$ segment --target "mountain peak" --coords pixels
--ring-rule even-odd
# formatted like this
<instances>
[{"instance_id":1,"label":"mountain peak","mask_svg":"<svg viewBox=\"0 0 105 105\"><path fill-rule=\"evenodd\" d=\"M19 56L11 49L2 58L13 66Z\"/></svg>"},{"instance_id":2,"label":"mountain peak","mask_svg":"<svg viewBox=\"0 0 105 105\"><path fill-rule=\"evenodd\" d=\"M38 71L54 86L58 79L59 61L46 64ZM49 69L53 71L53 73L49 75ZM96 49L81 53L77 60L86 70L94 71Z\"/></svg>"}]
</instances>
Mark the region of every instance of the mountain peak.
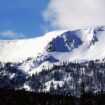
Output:
<instances>
[{"instance_id":1,"label":"mountain peak","mask_svg":"<svg viewBox=\"0 0 105 105\"><path fill-rule=\"evenodd\" d=\"M84 54L84 52L86 52L86 54L92 51L91 45L94 45L94 51L97 51L97 49L95 49L96 45L99 46L100 43L104 43L105 26L99 26L95 27L91 27L82 29L72 30L71 31L67 30L56 31L50 32L46 34L43 36L36 38L27 39L17 40L0 40L0 61L8 62L17 62L22 61L30 57L34 58L38 56L39 52L42 56L43 54L43 53L47 51L49 53L54 52L58 53L58 52L63 54L63 52L65 52L69 53L69 57L72 53L72 55L75 55L74 59L78 59L77 55L80 56L76 52L79 52L80 53L86 57ZM99 54L98 52L98 55L101 54L99 55L103 56L103 50L101 53L101 50ZM50 49L51 45L53 47L53 51L49 51L52 49ZM96 52L95 54L92 55L96 56L97 54ZM77 51L75 52L75 49ZM85 51L83 51L84 49Z\"/></svg>"}]
</instances>

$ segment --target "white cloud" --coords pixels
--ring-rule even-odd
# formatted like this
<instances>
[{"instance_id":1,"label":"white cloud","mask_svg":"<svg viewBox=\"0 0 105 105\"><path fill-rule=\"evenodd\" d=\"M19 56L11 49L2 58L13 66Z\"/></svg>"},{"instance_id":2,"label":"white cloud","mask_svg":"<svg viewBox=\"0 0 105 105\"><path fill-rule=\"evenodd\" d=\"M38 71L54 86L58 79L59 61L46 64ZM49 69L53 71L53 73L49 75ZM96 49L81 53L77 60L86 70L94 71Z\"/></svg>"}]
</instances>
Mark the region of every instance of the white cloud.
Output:
<instances>
[{"instance_id":1,"label":"white cloud","mask_svg":"<svg viewBox=\"0 0 105 105\"><path fill-rule=\"evenodd\" d=\"M21 33L17 33L12 31L13 30L5 30L7 31L0 32L0 36L6 38L6 37L14 39L21 38L25 38L25 35Z\"/></svg>"},{"instance_id":2,"label":"white cloud","mask_svg":"<svg viewBox=\"0 0 105 105\"><path fill-rule=\"evenodd\" d=\"M44 11L44 17L46 21L51 23L53 26L62 28L63 29L67 29L81 27L88 26L105 25L105 0L51 0L49 5L46 11Z\"/></svg>"}]
</instances>

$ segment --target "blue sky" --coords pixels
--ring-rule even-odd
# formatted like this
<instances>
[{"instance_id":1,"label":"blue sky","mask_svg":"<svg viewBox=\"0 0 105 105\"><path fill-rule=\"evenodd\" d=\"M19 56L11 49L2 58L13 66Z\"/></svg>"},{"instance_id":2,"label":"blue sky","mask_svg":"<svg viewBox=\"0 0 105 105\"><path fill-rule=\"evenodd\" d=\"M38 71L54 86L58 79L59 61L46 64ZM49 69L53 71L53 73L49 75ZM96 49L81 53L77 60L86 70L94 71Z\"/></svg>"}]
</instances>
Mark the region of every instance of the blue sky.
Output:
<instances>
[{"instance_id":1,"label":"blue sky","mask_svg":"<svg viewBox=\"0 0 105 105\"><path fill-rule=\"evenodd\" d=\"M29 38L36 37L44 34L49 31L52 31L58 29L64 29L69 30L72 28L78 28L90 26L105 25L105 0L0 0L0 39L10 39Z\"/></svg>"},{"instance_id":2,"label":"blue sky","mask_svg":"<svg viewBox=\"0 0 105 105\"><path fill-rule=\"evenodd\" d=\"M51 28L48 23L44 21L44 19L42 15L43 11L47 8L50 0L0 0L0 39L10 39L25 38L36 37L40 35L42 35L44 34L46 29L50 30L48 31L52 30L52 26Z\"/></svg>"}]
</instances>

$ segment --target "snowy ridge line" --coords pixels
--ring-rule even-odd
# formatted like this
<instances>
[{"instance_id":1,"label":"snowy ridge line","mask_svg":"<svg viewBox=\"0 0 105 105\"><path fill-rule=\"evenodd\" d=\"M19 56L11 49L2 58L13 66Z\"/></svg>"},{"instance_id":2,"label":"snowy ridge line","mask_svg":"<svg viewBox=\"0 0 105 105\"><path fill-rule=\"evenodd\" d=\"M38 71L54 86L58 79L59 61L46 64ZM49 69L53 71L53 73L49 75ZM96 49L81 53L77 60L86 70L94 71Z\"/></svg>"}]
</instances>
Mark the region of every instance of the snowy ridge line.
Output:
<instances>
[{"instance_id":1,"label":"snowy ridge line","mask_svg":"<svg viewBox=\"0 0 105 105\"><path fill-rule=\"evenodd\" d=\"M8 62L17 63L21 63L20 67L19 68L24 71L30 74L36 73L36 71L39 72L45 67L45 68L52 67L53 64L58 64L59 62L68 61L76 61L81 62L87 60L92 60L101 59L105 58L105 45L104 47L105 41L105 27L103 26L98 26L96 27L91 27L82 29L78 29L69 31L69 30L56 31L50 32L41 37L28 39L16 40L0 40L0 62L4 62L4 63Z\"/></svg>"}]
</instances>

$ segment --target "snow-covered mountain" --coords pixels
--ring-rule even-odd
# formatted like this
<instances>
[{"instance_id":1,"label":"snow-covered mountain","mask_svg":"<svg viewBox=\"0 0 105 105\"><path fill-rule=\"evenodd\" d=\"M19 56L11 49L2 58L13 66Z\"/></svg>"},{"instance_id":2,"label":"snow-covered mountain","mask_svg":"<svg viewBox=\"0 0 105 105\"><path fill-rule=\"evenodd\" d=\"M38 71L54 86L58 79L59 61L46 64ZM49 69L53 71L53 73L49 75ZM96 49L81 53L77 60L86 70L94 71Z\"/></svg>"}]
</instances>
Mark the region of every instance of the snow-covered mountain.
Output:
<instances>
[{"instance_id":1,"label":"snow-covered mountain","mask_svg":"<svg viewBox=\"0 0 105 105\"><path fill-rule=\"evenodd\" d=\"M9 62L7 61L12 62L20 62L27 59L28 58L33 57L37 57L38 55L39 54L44 52L45 51L45 47L47 46L49 42L53 40L53 38L59 37L57 36L60 35L65 31L57 31L55 32L51 32L46 34L46 35L36 38L27 39L17 40L0 40L0 61Z\"/></svg>"},{"instance_id":2,"label":"snow-covered mountain","mask_svg":"<svg viewBox=\"0 0 105 105\"><path fill-rule=\"evenodd\" d=\"M32 73L38 71L44 66L48 67L49 64L51 68L51 66L52 64L57 63L62 61L66 61L83 60L88 60L103 59L105 56L105 51L104 47L105 41L105 27L103 26L100 26L96 27L92 27L81 29L69 31L68 30L60 31L49 32L43 36L36 38L20 40L0 40L0 61L3 62L22 62L22 66L21 64L20 68L28 72L31 68Z\"/></svg>"},{"instance_id":3,"label":"snow-covered mountain","mask_svg":"<svg viewBox=\"0 0 105 105\"><path fill-rule=\"evenodd\" d=\"M93 60L100 59L100 61L96 61L94 65L99 65L93 68L97 69L97 73L100 72L104 74L104 69L105 47L105 26L98 26L96 27L91 27L82 29L72 30L67 30L50 32L46 34L43 36L37 38L17 40L0 40L0 84L4 84L1 86L4 86L11 83L11 80L15 84L20 86L15 88L20 88L24 87L27 90L31 90L33 85L37 83L32 82L32 80L35 81L42 81L46 88L42 87L44 88L41 90L47 91L50 89L49 84L53 81L56 85L57 87L57 84L62 85L64 84L64 81L68 83L70 82L71 87L72 89L76 88L76 83L80 88L80 83L85 76L86 74L86 77L91 79L92 78L94 86L93 85L93 89L95 86L99 89L97 83L94 82L95 81L97 82L96 78L99 78L96 76L97 77L94 76L95 72L94 71L92 67L92 71L88 71L91 69L90 60ZM73 64L69 62L81 62L81 64ZM99 72L97 68L101 68ZM57 78L57 79L57 81L52 79L56 78ZM79 81L75 81L76 77ZM56 77L56 72L59 76ZM88 88L92 87L90 85L89 84ZM5 83L5 79L7 80L6 84ZM85 79L86 80L85 82L89 81ZM60 76L59 80L58 77ZM88 63L85 62L88 61ZM75 76L78 75L78 77ZM103 83L103 81L100 82ZM79 73L78 71L79 68ZM36 75L34 76L31 75Z\"/></svg>"},{"instance_id":4,"label":"snow-covered mountain","mask_svg":"<svg viewBox=\"0 0 105 105\"><path fill-rule=\"evenodd\" d=\"M43 36L36 38L20 40L0 40L0 61L8 62L16 62L25 60L28 58L34 58L42 54L42 55L47 52L47 53L51 53L54 56L59 56L56 58L64 60L63 59L61 56L64 56L68 54L67 58L69 58L69 60L74 59L92 59L101 58L105 57L104 43L105 37L105 27L103 26L99 26L101 27L96 27L81 29L69 31L65 30L66 31L58 31L50 32L46 34ZM66 58L65 56L64 59ZM100 48L101 46L101 50Z\"/></svg>"}]
</instances>

